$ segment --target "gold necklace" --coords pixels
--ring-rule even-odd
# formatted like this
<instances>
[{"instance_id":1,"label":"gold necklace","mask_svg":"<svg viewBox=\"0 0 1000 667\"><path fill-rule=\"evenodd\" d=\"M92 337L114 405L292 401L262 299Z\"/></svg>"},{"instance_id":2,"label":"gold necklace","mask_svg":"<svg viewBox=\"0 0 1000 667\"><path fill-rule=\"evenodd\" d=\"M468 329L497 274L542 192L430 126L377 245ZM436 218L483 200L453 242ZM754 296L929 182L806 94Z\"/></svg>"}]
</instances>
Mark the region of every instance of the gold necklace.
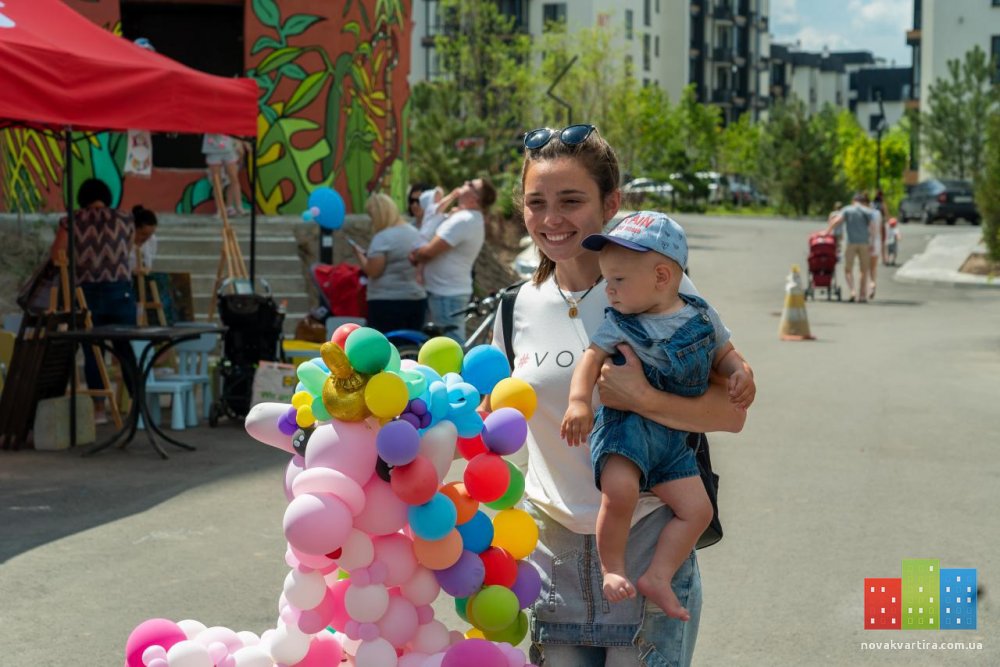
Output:
<instances>
[{"instance_id":1,"label":"gold necklace","mask_svg":"<svg viewBox=\"0 0 1000 667\"><path fill-rule=\"evenodd\" d=\"M569 318L576 318L579 313L578 305L604 278L600 274L594 284L589 288L578 298L574 297L563 292L558 283L554 277L553 281L560 295L569 307L568 314Z\"/></svg>"}]
</instances>

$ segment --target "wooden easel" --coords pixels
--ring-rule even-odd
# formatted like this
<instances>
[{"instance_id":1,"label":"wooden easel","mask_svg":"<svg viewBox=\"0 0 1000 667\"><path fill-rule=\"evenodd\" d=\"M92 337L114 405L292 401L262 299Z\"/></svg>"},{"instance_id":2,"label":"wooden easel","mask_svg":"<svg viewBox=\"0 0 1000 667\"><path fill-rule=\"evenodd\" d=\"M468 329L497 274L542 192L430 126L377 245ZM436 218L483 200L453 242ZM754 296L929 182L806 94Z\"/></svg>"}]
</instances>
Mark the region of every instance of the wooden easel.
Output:
<instances>
[{"instance_id":1,"label":"wooden easel","mask_svg":"<svg viewBox=\"0 0 1000 667\"><path fill-rule=\"evenodd\" d=\"M166 326L167 322L157 283L148 279L149 272L144 263L141 248L136 246L135 251L136 261L134 274L136 278L138 297L138 316L137 321L139 326L149 326L149 311L153 310L156 314L158 326ZM147 300L147 290L150 298Z\"/></svg>"},{"instance_id":2,"label":"wooden easel","mask_svg":"<svg viewBox=\"0 0 1000 667\"><path fill-rule=\"evenodd\" d=\"M214 194L217 209L222 220L222 238L223 242L213 291L209 300L208 321L212 320L214 316L216 307L216 296L224 280L231 280L238 279L245 280L249 279L247 268L236 235L235 231L229 222L225 204L220 176L217 171L212 177Z\"/></svg>"},{"instance_id":3,"label":"wooden easel","mask_svg":"<svg viewBox=\"0 0 1000 667\"><path fill-rule=\"evenodd\" d=\"M122 429L122 423L121 414L115 393L112 389L110 380L104 360L103 350L97 345L90 346L97 365L102 387L93 389L81 385L77 365L73 364L74 368L73 381L78 387L77 393L93 397L103 397L108 401L112 418L117 429ZM59 293L62 292L62 312L69 312L71 308L69 289L68 262L63 254L55 263L60 269L60 279L59 286L52 288L50 294L49 313L59 312ZM84 313L84 328L90 330L93 326L93 321L82 288L77 286L75 290L77 305Z\"/></svg>"}]
</instances>

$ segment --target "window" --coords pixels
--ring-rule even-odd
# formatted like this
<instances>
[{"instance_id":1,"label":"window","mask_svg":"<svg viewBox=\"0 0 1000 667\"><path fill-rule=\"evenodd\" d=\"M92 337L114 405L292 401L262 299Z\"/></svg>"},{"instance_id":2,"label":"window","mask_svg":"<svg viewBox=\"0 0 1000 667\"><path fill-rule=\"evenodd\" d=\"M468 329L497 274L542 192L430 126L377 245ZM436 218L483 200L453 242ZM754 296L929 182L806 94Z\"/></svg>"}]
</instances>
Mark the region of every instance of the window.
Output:
<instances>
[{"instance_id":1,"label":"window","mask_svg":"<svg viewBox=\"0 0 1000 667\"><path fill-rule=\"evenodd\" d=\"M643 70L649 72L651 67L651 38L650 34L646 33L643 36Z\"/></svg>"},{"instance_id":2,"label":"window","mask_svg":"<svg viewBox=\"0 0 1000 667\"><path fill-rule=\"evenodd\" d=\"M993 83L1000 84L1000 35L995 35L991 37L991 53L993 60L994 71L993 78ZM994 5L999 7L998 0L994 0Z\"/></svg>"},{"instance_id":3,"label":"window","mask_svg":"<svg viewBox=\"0 0 1000 667\"><path fill-rule=\"evenodd\" d=\"M654 38L654 56L658 58L660 55L660 39L658 34Z\"/></svg>"},{"instance_id":4,"label":"window","mask_svg":"<svg viewBox=\"0 0 1000 667\"><path fill-rule=\"evenodd\" d=\"M655 0L655 10L656 14L660 14L660 0Z\"/></svg>"},{"instance_id":5,"label":"window","mask_svg":"<svg viewBox=\"0 0 1000 667\"><path fill-rule=\"evenodd\" d=\"M625 37L628 41L633 39L633 10L625 10Z\"/></svg>"},{"instance_id":6,"label":"window","mask_svg":"<svg viewBox=\"0 0 1000 667\"><path fill-rule=\"evenodd\" d=\"M651 0L644 0L643 7L643 25L647 27L651 26Z\"/></svg>"},{"instance_id":7,"label":"window","mask_svg":"<svg viewBox=\"0 0 1000 667\"><path fill-rule=\"evenodd\" d=\"M543 5L543 25L547 25L550 23L566 23L566 18L567 8L566 3L547 3Z\"/></svg>"}]
</instances>

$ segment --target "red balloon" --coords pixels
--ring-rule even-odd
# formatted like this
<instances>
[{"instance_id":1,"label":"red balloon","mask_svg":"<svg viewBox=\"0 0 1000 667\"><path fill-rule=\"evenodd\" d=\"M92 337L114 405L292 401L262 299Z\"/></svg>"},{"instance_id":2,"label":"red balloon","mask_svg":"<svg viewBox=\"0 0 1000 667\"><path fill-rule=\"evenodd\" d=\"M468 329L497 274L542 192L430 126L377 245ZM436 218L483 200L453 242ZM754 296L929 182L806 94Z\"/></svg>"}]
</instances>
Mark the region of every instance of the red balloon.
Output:
<instances>
[{"instance_id":1,"label":"red balloon","mask_svg":"<svg viewBox=\"0 0 1000 667\"><path fill-rule=\"evenodd\" d=\"M392 469L390 479L390 486L399 499L410 505L421 505L427 503L436 494L438 486L437 470L427 457L419 455L411 463L401 466L397 466Z\"/></svg>"},{"instance_id":2,"label":"red balloon","mask_svg":"<svg viewBox=\"0 0 1000 667\"><path fill-rule=\"evenodd\" d=\"M505 550L499 547L490 547L478 555L485 565L484 586L497 585L509 588L515 583L518 573L517 561Z\"/></svg>"},{"instance_id":3,"label":"red balloon","mask_svg":"<svg viewBox=\"0 0 1000 667\"><path fill-rule=\"evenodd\" d=\"M500 498L506 492L510 482L510 471L505 461L498 455L490 453L482 453L470 460L465 471L463 480L469 495L480 502L491 502Z\"/></svg>"},{"instance_id":4,"label":"red balloon","mask_svg":"<svg viewBox=\"0 0 1000 667\"><path fill-rule=\"evenodd\" d=\"M344 349L347 337L350 333L359 328L361 328L359 324L355 323L345 323L334 330L330 341Z\"/></svg>"},{"instance_id":5,"label":"red balloon","mask_svg":"<svg viewBox=\"0 0 1000 667\"><path fill-rule=\"evenodd\" d=\"M457 442L457 449L463 458L470 460L479 454L486 453L489 451L483 441L480 433L470 438L458 437Z\"/></svg>"}]
</instances>

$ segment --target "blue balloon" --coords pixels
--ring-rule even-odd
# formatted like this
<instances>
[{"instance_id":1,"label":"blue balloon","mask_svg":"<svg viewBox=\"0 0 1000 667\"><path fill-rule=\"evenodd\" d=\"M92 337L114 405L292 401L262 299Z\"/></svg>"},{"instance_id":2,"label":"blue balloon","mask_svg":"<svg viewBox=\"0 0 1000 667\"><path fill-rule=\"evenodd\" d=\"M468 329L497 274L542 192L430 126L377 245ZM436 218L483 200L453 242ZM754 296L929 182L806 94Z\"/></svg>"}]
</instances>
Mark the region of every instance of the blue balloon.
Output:
<instances>
[{"instance_id":1,"label":"blue balloon","mask_svg":"<svg viewBox=\"0 0 1000 667\"><path fill-rule=\"evenodd\" d=\"M462 376L466 382L474 386L480 394L489 394L498 382L510 376L510 370L505 353L492 345L479 345L468 351L463 359Z\"/></svg>"},{"instance_id":2,"label":"blue balloon","mask_svg":"<svg viewBox=\"0 0 1000 667\"><path fill-rule=\"evenodd\" d=\"M319 213L312 216L315 221L325 230L338 230L343 224L346 211L344 201L338 192L328 187L319 187L312 191L308 199L308 208L307 213L314 207L318 209Z\"/></svg>"},{"instance_id":3,"label":"blue balloon","mask_svg":"<svg viewBox=\"0 0 1000 667\"><path fill-rule=\"evenodd\" d=\"M446 496L438 491L426 504L411 506L408 510L408 516L410 527L415 535L425 540L432 541L443 539L455 528L457 519L457 510L453 502Z\"/></svg>"},{"instance_id":4,"label":"blue balloon","mask_svg":"<svg viewBox=\"0 0 1000 667\"><path fill-rule=\"evenodd\" d=\"M477 511L470 520L463 524L456 526L463 540L463 549L478 554L484 552L491 545L494 535L493 525L489 517L482 511Z\"/></svg>"}]
</instances>

